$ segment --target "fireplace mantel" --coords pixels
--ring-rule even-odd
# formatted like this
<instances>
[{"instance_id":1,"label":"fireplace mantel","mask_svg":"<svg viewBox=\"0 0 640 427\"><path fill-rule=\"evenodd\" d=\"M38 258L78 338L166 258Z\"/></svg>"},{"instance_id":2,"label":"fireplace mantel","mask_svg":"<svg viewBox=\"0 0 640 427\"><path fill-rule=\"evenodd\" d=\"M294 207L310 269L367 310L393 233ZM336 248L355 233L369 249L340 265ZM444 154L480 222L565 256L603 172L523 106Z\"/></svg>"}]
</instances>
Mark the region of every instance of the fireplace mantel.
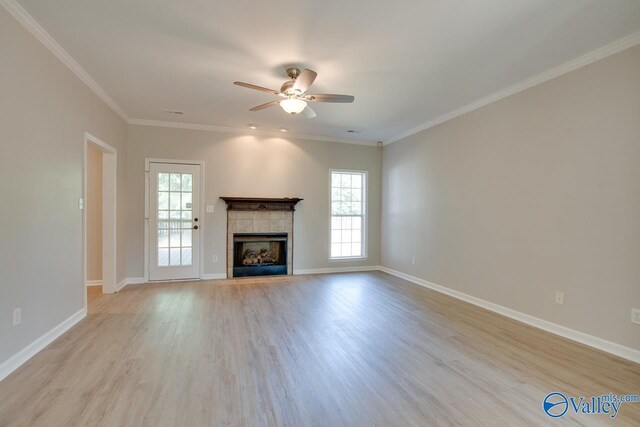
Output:
<instances>
[{"instance_id":1,"label":"fireplace mantel","mask_svg":"<svg viewBox=\"0 0 640 427\"><path fill-rule=\"evenodd\" d=\"M295 205L304 199L296 198L259 198L237 197L219 197L226 202L228 211L295 211Z\"/></svg>"}]
</instances>

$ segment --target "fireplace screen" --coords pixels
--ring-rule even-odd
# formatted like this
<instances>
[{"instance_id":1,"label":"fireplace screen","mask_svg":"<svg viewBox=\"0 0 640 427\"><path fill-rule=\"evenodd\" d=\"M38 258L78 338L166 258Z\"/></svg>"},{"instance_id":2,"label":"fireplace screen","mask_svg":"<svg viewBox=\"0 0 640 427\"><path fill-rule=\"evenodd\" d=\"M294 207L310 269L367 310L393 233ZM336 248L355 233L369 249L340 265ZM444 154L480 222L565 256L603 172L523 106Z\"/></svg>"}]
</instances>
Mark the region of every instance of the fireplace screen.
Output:
<instances>
[{"instance_id":1,"label":"fireplace screen","mask_svg":"<svg viewBox=\"0 0 640 427\"><path fill-rule=\"evenodd\" d=\"M286 263L287 257L287 233L268 233L250 234L238 233L234 234L233 277L287 274L287 267Z\"/></svg>"}]
</instances>

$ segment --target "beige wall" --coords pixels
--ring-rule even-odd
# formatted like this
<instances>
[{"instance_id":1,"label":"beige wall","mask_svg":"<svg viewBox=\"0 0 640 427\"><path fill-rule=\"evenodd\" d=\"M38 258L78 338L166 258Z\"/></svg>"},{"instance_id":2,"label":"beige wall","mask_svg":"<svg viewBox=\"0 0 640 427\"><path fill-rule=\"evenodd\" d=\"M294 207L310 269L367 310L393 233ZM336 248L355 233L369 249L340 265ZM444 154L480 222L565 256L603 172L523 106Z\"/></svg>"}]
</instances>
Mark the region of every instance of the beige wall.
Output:
<instances>
[{"instance_id":1,"label":"beige wall","mask_svg":"<svg viewBox=\"0 0 640 427\"><path fill-rule=\"evenodd\" d=\"M86 210L87 244L87 281L93 281L102 280L102 187L103 155L102 151L92 144L88 144L87 155L87 189Z\"/></svg>"},{"instance_id":2,"label":"beige wall","mask_svg":"<svg viewBox=\"0 0 640 427\"><path fill-rule=\"evenodd\" d=\"M2 197L0 220L3 226L0 242L0 364L84 307L85 288L82 261L82 212L78 207L78 198L82 196L83 140L85 130L118 149L119 160L118 177L120 194L124 194L124 149L126 141L126 124L4 9L0 8L0 150L0 193ZM22 323L14 328L11 323L13 308L22 308ZM124 250L119 247L118 278L124 278ZM123 198L118 208L119 224L125 224ZM118 235L123 243L124 228L119 226Z\"/></svg>"},{"instance_id":3,"label":"beige wall","mask_svg":"<svg viewBox=\"0 0 640 427\"><path fill-rule=\"evenodd\" d=\"M205 162L205 192L204 205L215 205L214 214L205 214L204 249L204 272L208 274L225 274L226 234L226 206L219 196L274 197L300 197L304 199L297 207L294 226L294 270L369 265L377 265L379 261L379 209L381 148L345 144L248 135L242 136L225 133L140 126L129 126L127 166L128 192L127 196L128 214L127 252L129 277L143 277L144 176L145 158L200 160ZM328 261L329 219L329 168L369 170L369 258L362 261ZM218 263L211 263L212 255L218 255Z\"/></svg>"},{"instance_id":4,"label":"beige wall","mask_svg":"<svg viewBox=\"0 0 640 427\"><path fill-rule=\"evenodd\" d=\"M630 308L640 306L640 47L635 47L385 147L383 156L382 265L541 318L640 350L640 326L630 323ZM553 303L556 289L566 292L564 307Z\"/></svg>"}]
</instances>

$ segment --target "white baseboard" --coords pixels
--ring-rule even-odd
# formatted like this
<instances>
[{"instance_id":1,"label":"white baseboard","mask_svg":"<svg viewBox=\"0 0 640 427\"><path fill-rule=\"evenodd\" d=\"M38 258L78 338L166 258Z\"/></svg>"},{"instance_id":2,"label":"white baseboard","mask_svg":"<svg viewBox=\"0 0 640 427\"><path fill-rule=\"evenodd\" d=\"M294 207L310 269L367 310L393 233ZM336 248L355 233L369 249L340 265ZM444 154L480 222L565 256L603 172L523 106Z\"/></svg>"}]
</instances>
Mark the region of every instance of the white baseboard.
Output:
<instances>
[{"instance_id":1,"label":"white baseboard","mask_svg":"<svg viewBox=\"0 0 640 427\"><path fill-rule=\"evenodd\" d=\"M101 286L102 284L102 280L88 280L86 283L87 288L88 287L95 286Z\"/></svg>"},{"instance_id":2,"label":"white baseboard","mask_svg":"<svg viewBox=\"0 0 640 427\"><path fill-rule=\"evenodd\" d=\"M359 266L355 267L345 267L327 268L309 269L297 270L293 270L293 275L317 274L338 273L354 272L365 271L375 271L380 270L381 266ZM211 274L205 274L201 275L201 280L210 280L227 279L227 275L224 273L215 273Z\"/></svg>"},{"instance_id":3,"label":"white baseboard","mask_svg":"<svg viewBox=\"0 0 640 427\"><path fill-rule=\"evenodd\" d=\"M25 347L13 356L4 362L0 364L0 381L5 378L14 371L47 346L84 318L87 314L86 308L83 308Z\"/></svg>"},{"instance_id":4,"label":"white baseboard","mask_svg":"<svg viewBox=\"0 0 640 427\"><path fill-rule=\"evenodd\" d=\"M141 284L147 283L147 282L144 277L139 277L137 278L126 278L117 284L115 292L119 291L123 288L128 285Z\"/></svg>"},{"instance_id":5,"label":"white baseboard","mask_svg":"<svg viewBox=\"0 0 640 427\"><path fill-rule=\"evenodd\" d=\"M116 285L116 288L114 292L118 292L119 291L127 285L127 280L126 278L124 279Z\"/></svg>"},{"instance_id":6,"label":"white baseboard","mask_svg":"<svg viewBox=\"0 0 640 427\"><path fill-rule=\"evenodd\" d=\"M383 267L377 266L357 266L355 267L341 267L325 268L309 269L293 270L293 275L317 274L338 273L355 272L374 271L379 270Z\"/></svg>"},{"instance_id":7,"label":"white baseboard","mask_svg":"<svg viewBox=\"0 0 640 427\"><path fill-rule=\"evenodd\" d=\"M367 271L373 271L380 270L381 266L359 266L355 267L347 267L325 268L297 270L292 271L294 275L315 274L337 273ZM138 284L144 284L148 282L142 277L138 278L127 278L118 284L116 291L120 290L127 285ZM227 279L227 275L224 273L207 273L201 275L200 280L214 280ZM167 280L166 282L174 281L172 280Z\"/></svg>"},{"instance_id":8,"label":"white baseboard","mask_svg":"<svg viewBox=\"0 0 640 427\"><path fill-rule=\"evenodd\" d=\"M228 276L224 273L211 273L209 274L202 274L200 278L200 280L211 280L226 279L227 277Z\"/></svg>"},{"instance_id":9,"label":"white baseboard","mask_svg":"<svg viewBox=\"0 0 640 427\"><path fill-rule=\"evenodd\" d=\"M129 277L120 282L117 287L116 292L128 285L136 285L150 283L143 277ZM212 273L210 274L202 274L199 280L206 280L227 279L226 274L222 273ZM172 282L177 280L167 280L165 281L155 281L152 283ZM184 280L187 281L193 281L191 280ZM197 280L196 278L192 280Z\"/></svg>"},{"instance_id":10,"label":"white baseboard","mask_svg":"<svg viewBox=\"0 0 640 427\"><path fill-rule=\"evenodd\" d=\"M532 326L563 337L626 359L640 364L640 350L631 348L597 337L548 321L472 296L463 293L386 267L380 267L380 270L387 273L433 290L453 297Z\"/></svg>"}]
</instances>

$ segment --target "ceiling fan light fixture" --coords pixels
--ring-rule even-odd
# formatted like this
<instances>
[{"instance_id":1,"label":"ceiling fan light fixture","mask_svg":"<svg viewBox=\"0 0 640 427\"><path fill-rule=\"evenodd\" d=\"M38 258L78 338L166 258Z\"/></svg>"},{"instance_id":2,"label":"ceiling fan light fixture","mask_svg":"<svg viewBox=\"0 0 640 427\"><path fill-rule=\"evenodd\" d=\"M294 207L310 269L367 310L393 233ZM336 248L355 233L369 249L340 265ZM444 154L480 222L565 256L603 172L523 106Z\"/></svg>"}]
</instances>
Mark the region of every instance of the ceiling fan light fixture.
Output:
<instances>
[{"instance_id":1,"label":"ceiling fan light fixture","mask_svg":"<svg viewBox=\"0 0 640 427\"><path fill-rule=\"evenodd\" d=\"M235 80L234 84L249 89L269 93L280 98L248 109L252 112L260 111L278 105L288 114L294 115L302 113L302 115L308 119L312 119L318 116L308 104L310 102L341 103L353 103L354 97L350 95L328 94L310 94L307 92L317 77L317 73L312 70L306 69L302 71L296 68L289 68L287 73L291 80L286 81L281 87L280 91Z\"/></svg>"},{"instance_id":2,"label":"ceiling fan light fixture","mask_svg":"<svg viewBox=\"0 0 640 427\"><path fill-rule=\"evenodd\" d=\"M290 114L297 114L303 111L307 105L307 102L298 98L291 97L284 100L280 101L280 105L284 111Z\"/></svg>"}]
</instances>

